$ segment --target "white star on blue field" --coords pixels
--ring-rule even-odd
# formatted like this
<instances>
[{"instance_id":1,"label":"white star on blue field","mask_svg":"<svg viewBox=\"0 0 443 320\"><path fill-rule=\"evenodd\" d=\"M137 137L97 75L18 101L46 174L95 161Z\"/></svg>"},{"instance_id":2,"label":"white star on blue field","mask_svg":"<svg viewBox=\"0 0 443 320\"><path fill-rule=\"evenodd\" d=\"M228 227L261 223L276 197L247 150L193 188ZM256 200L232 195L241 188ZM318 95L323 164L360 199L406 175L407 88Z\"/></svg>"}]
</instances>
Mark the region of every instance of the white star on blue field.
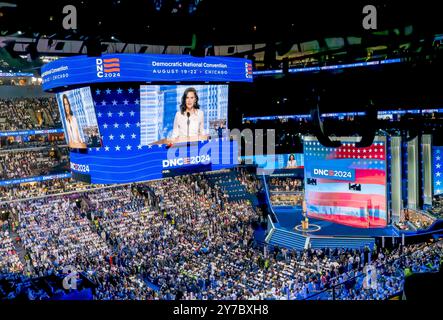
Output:
<instances>
[{"instance_id":1,"label":"white star on blue field","mask_svg":"<svg viewBox=\"0 0 443 320\"><path fill-rule=\"evenodd\" d=\"M139 98L140 94L139 89L130 87L126 88L121 86L119 87L109 87L105 89L100 89L92 90L97 116L98 124L103 143L103 147L105 151L121 151L140 150L140 102ZM94 149L90 149L92 152Z\"/></svg>"}]
</instances>

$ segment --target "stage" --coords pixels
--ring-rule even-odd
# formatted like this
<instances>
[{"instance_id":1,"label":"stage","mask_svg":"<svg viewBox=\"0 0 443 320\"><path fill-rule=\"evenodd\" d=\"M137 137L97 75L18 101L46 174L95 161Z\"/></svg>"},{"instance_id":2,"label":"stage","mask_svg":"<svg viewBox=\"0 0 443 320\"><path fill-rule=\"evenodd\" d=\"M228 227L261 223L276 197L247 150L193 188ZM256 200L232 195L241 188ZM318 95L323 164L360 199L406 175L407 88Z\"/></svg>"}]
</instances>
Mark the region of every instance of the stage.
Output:
<instances>
[{"instance_id":1,"label":"stage","mask_svg":"<svg viewBox=\"0 0 443 320\"><path fill-rule=\"evenodd\" d=\"M302 218L303 219L301 206L292 207L286 206L284 207L273 207L274 212L279 223L274 226L290 231L310 236L335 236L358 237L377 237L384 236L389 237L393 236L398 237L399 233L396 228L388 225L386 228L359 228L347 226L320 219L309 218L309 224L319 226L320 230L313 232L301 232L295 229L296 225L301 225Z\"/></svg>"}]
</instances>

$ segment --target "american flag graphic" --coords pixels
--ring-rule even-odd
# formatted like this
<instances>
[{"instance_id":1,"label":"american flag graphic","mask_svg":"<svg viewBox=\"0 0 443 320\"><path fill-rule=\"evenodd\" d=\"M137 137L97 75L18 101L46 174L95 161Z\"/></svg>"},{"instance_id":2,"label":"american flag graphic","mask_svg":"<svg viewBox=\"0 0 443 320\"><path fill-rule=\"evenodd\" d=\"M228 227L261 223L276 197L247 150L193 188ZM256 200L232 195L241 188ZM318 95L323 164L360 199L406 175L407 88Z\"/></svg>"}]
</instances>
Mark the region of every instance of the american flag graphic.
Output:
<instances>
[{"instance_id":1,"label":"american flag graphic","mask_svg":"<svg viewBox=\"0 0 443 320\"><path fill-rule=\"evenodd\" d=\"M253 71L252 70L252 64L250 63L245 63L246 78L252 78Z\"/></svg>"},{"instance_id":2,"label":"american flag graphic","mask_svg":"<svg viewBox=\"0 0 443 320\"><path fill-rule=\"evenodd\" d=\"M120 72L120 59L118 58L109 58L107 59L103 59L104 67L104 71L105 73Z\"/></svg>"},{"instance_id":3,"label":"american flag graphic","mask_svg":"<svg viewBox=\"0 0 443 320\"><path fill-rule=\"evenodd\" d=\"M304 141L305 167L305 177L307 212L309 216L356 227L382 227L386 225L387 218L386 197L386 144L382 141L376 141L370 147L362 148L357 148L354 142L343 142L339 148L331 148L323 146L318 141ZM351 169L355 171L355 181L347 181L330 178L316 178L311 175L312 170L316 164L324 168L336 171Z\"/></svg>"},{"instance_id":4,"label":"american flag graphic","mask_svg":"<svg viewBox=\"0 0 443 320\"><path fill-rule=\"evenodd\" d=\"M101 87L91 88L92 94L95 104L97 119L98 124L103 143L103 147L106 152L117 152L127 150L141 150L140 139L140 97L139 88L135 86L123 87L124 86L113 87L112 86L105 88Z\"/></svg>"},{"instance_id":5,"label":"american flag graphic","mask_svg":"<svg viewBox=\"0 0 443 320\"><path fill-rule=\"evenodd\" d=\"M434 195L438 195L443 193L443 176L442 178L443 169L442 167L443 163L442 159L443 153L443 147L437 146L439 147L433 147L433 193Z\"/></svg>"}]
</instances>

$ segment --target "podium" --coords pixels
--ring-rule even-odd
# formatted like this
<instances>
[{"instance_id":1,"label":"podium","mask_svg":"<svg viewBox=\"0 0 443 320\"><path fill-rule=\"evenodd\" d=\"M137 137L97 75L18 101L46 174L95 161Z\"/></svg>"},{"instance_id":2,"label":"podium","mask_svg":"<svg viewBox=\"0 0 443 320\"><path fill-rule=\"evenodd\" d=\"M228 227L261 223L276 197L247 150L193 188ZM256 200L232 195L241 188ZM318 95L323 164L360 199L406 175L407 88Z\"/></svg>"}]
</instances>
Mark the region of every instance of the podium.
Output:
<instances>
[{"instance_id":1,"label":"podium","mask_svg":"<svg viewBox=\"0 0 443 320\"><path fill-rule=\"evenodd\" d=\"M197 135L199 136L179 137L174 139L170 138L166 138L158 140L149 144L149 145L153 145L168 144L168 145L173 144L191 142L205 141L209 139L210 138L206 135Z\"/></svg>"}]
</instances>

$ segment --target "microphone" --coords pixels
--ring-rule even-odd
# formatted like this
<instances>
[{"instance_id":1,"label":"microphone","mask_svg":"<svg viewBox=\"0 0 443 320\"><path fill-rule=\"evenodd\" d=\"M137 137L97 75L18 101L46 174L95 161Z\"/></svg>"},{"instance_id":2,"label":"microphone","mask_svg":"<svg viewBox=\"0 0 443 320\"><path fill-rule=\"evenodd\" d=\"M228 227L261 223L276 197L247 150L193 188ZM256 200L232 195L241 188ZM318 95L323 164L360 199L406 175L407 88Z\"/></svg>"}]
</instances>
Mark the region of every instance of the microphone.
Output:
<instances>
[{"instance_id":1,"label":"microphone","mask_svg":"<svg viewBox=\"0 0 443 320\"><path fill-rule=\"evenodd\" d=\"M187 112L186 116L187 114L187 135L189 138L189 132L190 118L190 112Z\"/></svg>"}]
</instances>

